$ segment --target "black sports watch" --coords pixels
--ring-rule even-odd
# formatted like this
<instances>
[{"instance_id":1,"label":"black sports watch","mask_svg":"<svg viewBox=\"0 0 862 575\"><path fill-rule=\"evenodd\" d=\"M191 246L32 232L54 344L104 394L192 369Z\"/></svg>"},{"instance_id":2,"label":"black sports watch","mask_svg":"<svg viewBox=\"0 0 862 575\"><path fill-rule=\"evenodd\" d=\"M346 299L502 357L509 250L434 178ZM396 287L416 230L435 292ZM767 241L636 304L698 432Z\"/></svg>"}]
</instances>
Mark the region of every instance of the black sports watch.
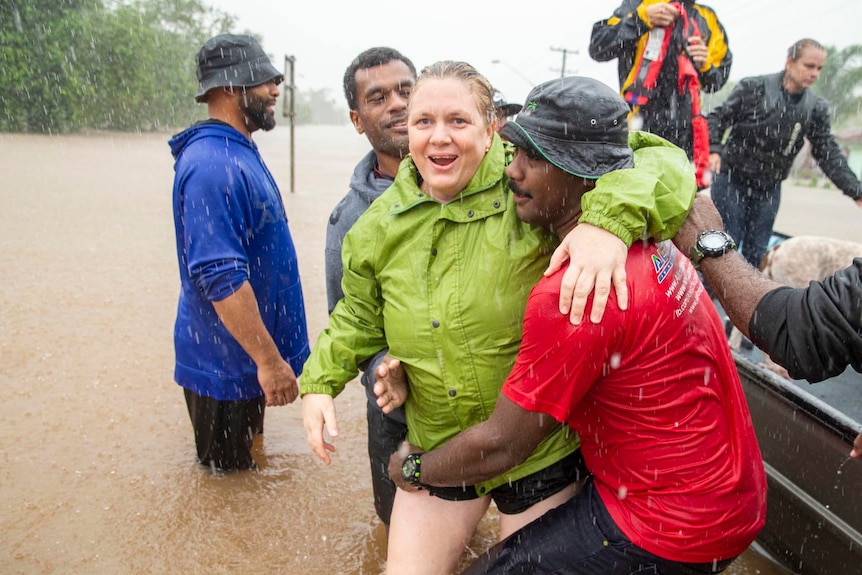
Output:
<instances>
[{"instance_id":1,"label":"black sports watch","mask_svg":"<svg viewBox=\"0 0 862 575\"><path fill-rule=\"evenodd\" d=\"M736 250L737 246L733 239L725 231L709 230L700 234L696 242L691 249L690 259L696 270L699 269L700 261L705 257L718 257L723 255L729 251Z\"/></svg>"},{"instance_id":2,"label":"black sports watch","mask_svg":"<svg viewBox=\"0 0 862 575\"><path fill-rule=\"evenodd\" d=\"M402 463L401 472L402 478L408 483L416 487L423 487L420 482L421 468L421 458L424 453L412 453L407 456Z\"/></svg>"}]
</instances>

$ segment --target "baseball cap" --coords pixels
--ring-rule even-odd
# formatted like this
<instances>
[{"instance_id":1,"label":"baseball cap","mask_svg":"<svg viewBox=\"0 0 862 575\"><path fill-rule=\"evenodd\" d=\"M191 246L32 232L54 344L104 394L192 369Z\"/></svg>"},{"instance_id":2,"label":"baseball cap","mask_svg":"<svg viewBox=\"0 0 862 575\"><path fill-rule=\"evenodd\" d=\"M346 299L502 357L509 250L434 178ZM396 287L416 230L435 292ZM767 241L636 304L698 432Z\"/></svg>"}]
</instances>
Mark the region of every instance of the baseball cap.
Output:
<instances>
[{"instance_id":1,"label":"baseball cap","mask_svg":"<svg viewBox=\"0 0 862 575\"><path fill-rule=\"evenodd\" d=\"M633 167L633 153L628 144L628 105L616 91L595 79L577 76L571 76L544 82L532 90L517 118L506 123L501 130L501 136L521 148L537 152L549 162L566 172L583 178L596 179L610 171Z\"/></svg>"},{"instance_id":2,"label":"baseball cap","mask_svg":"<svg viewBox=\"0 0 862 575\"><path fill-rule=\"evenodd\" d=\"M196 55L196 73L199 84L199 89L195 97L196 102L204 102L208 91L218 87L254 87L275 79L280 83L284 75L273 66L268 57L259 44L253 37L246 35L222 34L209 39Z\"/></svg>"},{"instance_id":3,"label":"baseball cap","mask_svg":"<svg viewBox=\"0 0 862 575\"><path fill-rule=\"evenodd\" d=\"M522 108L521 104L512 103L508 103L501 91L494 89L492 97L495 109L502 111L505 116L512 116L520 112Z\"/></svg>"}]
</instances>

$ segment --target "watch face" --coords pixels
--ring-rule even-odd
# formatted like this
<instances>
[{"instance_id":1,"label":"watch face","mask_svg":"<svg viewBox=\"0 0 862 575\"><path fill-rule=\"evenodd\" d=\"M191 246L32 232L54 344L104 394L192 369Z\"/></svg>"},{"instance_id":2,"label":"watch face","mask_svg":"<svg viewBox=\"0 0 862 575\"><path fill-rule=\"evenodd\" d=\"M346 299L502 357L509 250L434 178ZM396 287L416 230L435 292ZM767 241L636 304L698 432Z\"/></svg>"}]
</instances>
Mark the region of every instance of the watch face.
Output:
<instances>
[{"instance_id":1,"label":"watch face","mask_svg":"<svg viewBox=\"0 0 862 575\"><path fill-rule=\"evenodd\" d=\"M406 457L402 464L401 471L403 479L408 483L421 489L420 477L421 461L422 453L412 453Z\"/></svg>"},{"instance_id":2,"label":"watch face","mask_svg":"<svg viewBox=\"0 0 862 575\"><path fill-rule=\"evenodd\" d=\"M401 470L402 472L402 477L407 481L412 481L416 479L416 461L412 458L409 457L403 462Z\"/></svg>"},{"instance_id":3,"label":"watch face","mask_svg":"<svg viewBox=\"0 0 862 575\"><path fill-rule=\"evenodd\" d=\"M704 250L716 251L724 249L727 244L727 239L725 235L715 232L717 233L708 233L703 235L700 239L700 242Z\"/></svg>"},{"instance_id":4,"label":"watch face","mask_svg":"<svg viewBox=\"0 0 862 575\"><path fill-rule=\"evenodd\" d=\"M690 257L695 269L699 269L700 261L705 257L719 257L729 251L736 249L736 245L732 238L725 232L715 230L711 230L703 233L699 236L694 246L692 246Z\"/></svg>"}]
</instances>

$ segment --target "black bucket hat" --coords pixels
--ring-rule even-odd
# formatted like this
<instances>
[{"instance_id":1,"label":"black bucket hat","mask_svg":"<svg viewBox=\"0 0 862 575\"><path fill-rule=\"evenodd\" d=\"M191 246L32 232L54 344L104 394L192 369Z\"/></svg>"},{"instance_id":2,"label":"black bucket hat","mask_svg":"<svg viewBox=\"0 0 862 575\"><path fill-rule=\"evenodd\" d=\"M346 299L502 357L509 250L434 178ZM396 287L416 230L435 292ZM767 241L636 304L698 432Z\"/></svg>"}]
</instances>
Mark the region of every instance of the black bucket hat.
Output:
<instances>
[{"instance_id":1,"label":"black bucket hat","mask_svg":"<svg viewBox=\"0 0 862 575\"><path fill-rule=\"evenodd\" d=\"M507 102L505 96L498 89L494 89L492 98L496 110L500 110L507 117L512 116L520 112L522 108L521 104Z\"/></svg>"},{"instance_id":2,"label":"black bucket hat","mask_svg":"<svg viewBox=\"0 0 862 575\"><path fill-rule=\"evenodd\" d=\"M525 104L515 120L508 121L501 129L501 136L523 149L535 151L552 164L566 172L583 178L596 179L611 171L633 167L633 155L628 143L627 117L630 108L618 93L606 85L591 78L573 76L548 81L534 88L528 96Z\"/></svg>"},{"instance_id":3,"label":"black bucket hat","mask_svg":"<svg viewBox=\"0 0 862 575\"><path fill-rule=\"evenodd\" d=\"M279 83L283 80L283 74L273 66L269 58L255 39L247 35L222 34L209 39L196 55L196 73L199 84L199 90L195 97L196 102L205 102L208 91L220 87L254 87L275 79Z\"/></svg>"}]
</instances>

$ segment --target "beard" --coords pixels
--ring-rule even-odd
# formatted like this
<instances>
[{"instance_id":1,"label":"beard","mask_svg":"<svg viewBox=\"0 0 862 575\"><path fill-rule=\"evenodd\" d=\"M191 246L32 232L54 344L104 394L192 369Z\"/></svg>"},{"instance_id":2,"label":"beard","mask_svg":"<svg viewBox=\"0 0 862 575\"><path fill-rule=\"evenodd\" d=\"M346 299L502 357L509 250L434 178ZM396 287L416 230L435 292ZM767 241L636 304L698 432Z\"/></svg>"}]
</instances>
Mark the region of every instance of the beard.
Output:
<instances>
[{"instance_id":1,"label":"beard","mask_svg":"<svg viewBox=\"0 0 862 575\"><path fill-rule=\"evenodd\" d=\"M265 98L246 91L243 96L240 102L240 110L244 114L249 131L253 132L259 129L266 131L272 130L276 125L275 114L268 111L268 107L273 101L269 98Z\"/></svg>"},{"instance_id":2,"label":"beard","mask_svg":"<svg viewBox=\"0 0 862 575\"><path fill-rule=\"evenodd\" d=\"M406 136L396 138L387 136L384 136L378 143L375 149L390 156L403 159L409 152L408 140Z\"/></svg>"}]
</instances>

